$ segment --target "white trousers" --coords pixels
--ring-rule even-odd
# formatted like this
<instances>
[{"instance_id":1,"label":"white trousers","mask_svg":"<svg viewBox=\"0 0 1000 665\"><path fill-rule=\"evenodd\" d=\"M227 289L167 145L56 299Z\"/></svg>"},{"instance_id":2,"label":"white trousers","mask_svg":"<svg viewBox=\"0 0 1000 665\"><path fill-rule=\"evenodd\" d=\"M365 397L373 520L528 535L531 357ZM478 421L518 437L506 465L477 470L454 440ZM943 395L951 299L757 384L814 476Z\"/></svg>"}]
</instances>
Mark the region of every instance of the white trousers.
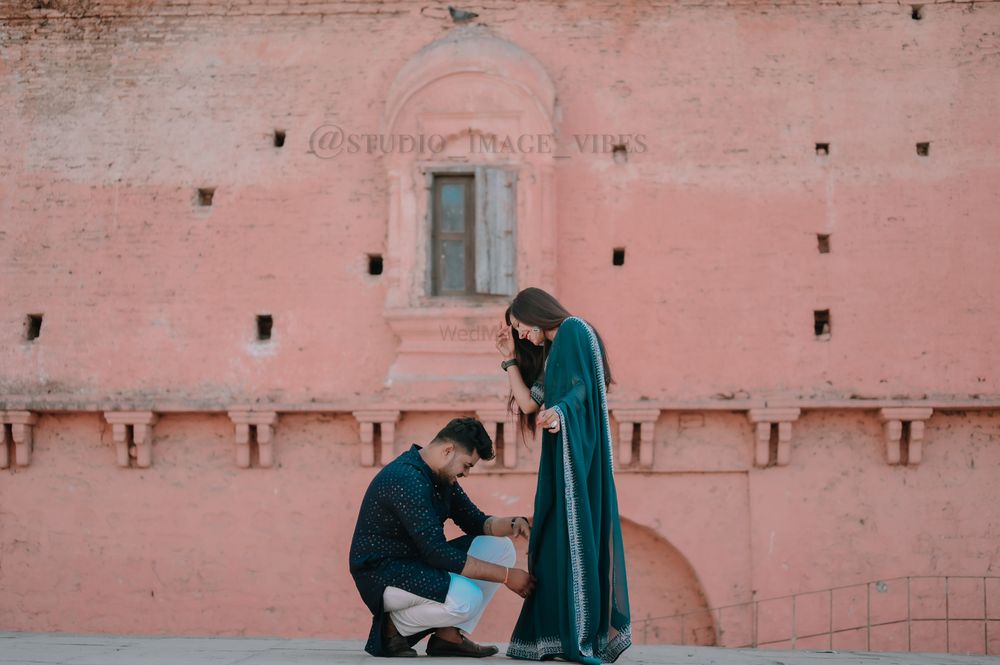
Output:
<instances>
[{"instance_id":1,"label":"white trousers","mask_svg":"<svg viewBox=\"0 0 1000 665\"><path fill-rule=\"evenodd\" d=\"M499 587L500 583L472 579L450 572L451 579L446 599L443 604L391 586L386 588L383 595L384 609L389 612L392 620L399 633L405 637L431 628L456 627L470 634L478 623L486 607ZM512 568L516 559L516 552L512 542L508 537L478 536L473 541L468 551L469 556L488 562Z\"/></svg>"}]
</instances>

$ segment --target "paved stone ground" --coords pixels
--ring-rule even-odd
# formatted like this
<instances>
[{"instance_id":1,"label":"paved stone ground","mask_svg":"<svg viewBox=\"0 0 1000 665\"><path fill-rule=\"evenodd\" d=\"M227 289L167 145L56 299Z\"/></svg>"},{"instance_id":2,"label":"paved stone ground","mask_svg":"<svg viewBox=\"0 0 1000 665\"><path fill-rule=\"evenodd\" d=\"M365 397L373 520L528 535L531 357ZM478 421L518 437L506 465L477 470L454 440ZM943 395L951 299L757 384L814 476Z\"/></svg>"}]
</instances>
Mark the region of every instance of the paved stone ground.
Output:
<instances>
[{"instance_id":1,"label":"paved stone ground","mask_svg":"<svg viewBox=\"0 0 1000 665\"><path fill-rule=\"evenodd\" d=\"M0 665L28 664L117 665L373 665L400 661L376 660L362 653L362 642L302 639L143 637L115 636L79 636L63 634L0 633ZM981 665L1000 665L1000 657L968 656L938 654L777 651L670 646L634 646L617 661L622 665ZM421 656L420 665L453 665L472 662L467 659L432 658ZM498 657L483 660L483 665L522 662Z\"/></svg>"}]
</instances>

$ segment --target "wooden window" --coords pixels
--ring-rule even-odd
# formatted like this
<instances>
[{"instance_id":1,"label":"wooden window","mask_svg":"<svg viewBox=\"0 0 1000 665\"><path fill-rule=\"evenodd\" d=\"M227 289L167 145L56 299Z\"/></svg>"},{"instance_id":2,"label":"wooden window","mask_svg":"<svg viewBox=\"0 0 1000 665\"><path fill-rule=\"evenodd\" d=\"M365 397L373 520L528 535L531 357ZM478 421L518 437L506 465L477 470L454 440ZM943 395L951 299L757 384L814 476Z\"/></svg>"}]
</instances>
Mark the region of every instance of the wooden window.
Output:
<instances>
[{"instance_id":1,"label":"wooden window","mask_svg":"<svg viewBox=\"0 0 1000 665\"><path fill-rule=\"evenodd\" d=\"M433 291L435 295L465 295L473 292L475 281L475 181L472 175L435 176L433 190L433 229L432 233L433 253Z\"/></svg>"},{"instance_id":2,"label":"wooden window","mask_svg":"<svg viewBox=\"0 0 1000 665\"><path fill-rule=\"evenodd\" d=\"M472 174L439 174L434 176L432 190L432 294L445 296L460 295L513 295L516 289L515 275L516 172L504 169L478 166Z\"/></svg>"}]
</instances>

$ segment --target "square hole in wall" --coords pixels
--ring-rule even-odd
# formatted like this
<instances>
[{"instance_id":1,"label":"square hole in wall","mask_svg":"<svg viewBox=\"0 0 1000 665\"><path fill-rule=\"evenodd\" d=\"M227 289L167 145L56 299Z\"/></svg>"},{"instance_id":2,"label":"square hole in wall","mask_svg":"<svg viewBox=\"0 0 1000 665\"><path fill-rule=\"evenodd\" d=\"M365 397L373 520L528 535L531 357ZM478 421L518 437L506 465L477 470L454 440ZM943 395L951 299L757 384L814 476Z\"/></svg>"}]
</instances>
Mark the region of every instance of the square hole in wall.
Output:
<instances>
[{"instance_id":1,"label":"square hole in wall","mask_svg":"<svg viewBox=\"0 0 1000 665\"><path fill-rule=\"evenodd\" d=\"M924 5L911 5L911 18L918 21L924 18Z\"/></svg>"},{"instance_id":2,"label":"square hole in wall","mask_svg":"<svg viewBox=\"0 0 1000 665\"><path fill-rule=\"evenodd\" d=\"M381 275L383 272L383 258L381 254L367 254L368 264L368 275Z\"/></svg>"},{"instance_id":3,"label":"square hole in wall","mask_svg":"<svg viewBox=\"0 0 1000 665\"><path fill-rule=\"evenodd\" d=\"M43 318L43 314L30 314L26 316L24 327L26 341L33 341L39 338L41 331Z\"/></svg>"},{"instance_id":4,"label":"square hole in wall","mask_svg":"<svg viewBox=\"0 0 1000 665\"><path fill-rule=\"evenodd\" d=\"M209 188L199 188L197 194L197 202L199 206L212 206L214 197L215 187Z\"/></svg>"},{"instance_id":5,"label":"square hole in wall","mask_svg":"<svg viewBox=\"0 0 1000 665\"><path fill-rule=\"evenodd\" d=\"M929 156L929 142L917 142L916 145L916 152L918 156L922 156L924 157Z\"/></svg>"},{"instance_id":6,"label":"square hole in wall","mask_svg":"<svg viewBox=\"0 0 1000 665\"><path fill-rule=\"evenodd\" d=\"M613 248L613 256L612 261L614 266L620 266L624 265L625 259L625 247Z\"/></svg>"},{"instance_id":7,"label":"square hole in wall","mask_svg":"<svg viewBox=\"0 0 1000 665\"><path fill-rule=\"evenodd\" d=\"M824 254L830 253L830 234L817 234L817 239L818 249L819 253Z\"/></svg>"},{"instance_id":8,"label":"square hole in wall","mask_svg":"<svg viewBox=\"0 0 1000 665\"><path fill-rule=\"evenodd\" d=\"M257 341L267 341L271 339L273 326L273 316L269 314L262 314L256 316L257 332Z\"/></svg>"},{"instance_id":9,"label":"square hole in wall","mask_svg":"<svg viewBox=\"0 0 1000 665\"><path fill-rule=\"evenodd\" d=\"M815 145L815 151L816 155L824 157L829 155L830 151L830 143L824 142L817 142Z\"/></svg>"},{"instance_id":10,"label":"square hole in wall","mask_svg":"<svg viewBox=\"0 0 1000 665\"><path fill-rule=\"evenodd\" d=\"M618 144L613 146L612 156L615 163L620 164L625 164L628 160L628 152L626 146L622 144Z\"/></svg>"},{"instance_id":11,"label":"square hole in wall","mask_svg":"<svg viewBox=\"0 0 1000 665\"><path fill-rule=\"evenodd\" d=\"M832 332L831 318L829 310L814 310L814 333L817 339L830 339Z\"/></svg>"},{"instance_id":12,"label":"square hole in wall","mask_svg":"<svg viewBox=\"0 0 1000 665\"><path fill-rule=\"evenodd\" d=\"M277 129L274 132L273 143L274 141L274 146L280 148L284 146L286 137L286 131Z\"/></svg>"}]
</instances>

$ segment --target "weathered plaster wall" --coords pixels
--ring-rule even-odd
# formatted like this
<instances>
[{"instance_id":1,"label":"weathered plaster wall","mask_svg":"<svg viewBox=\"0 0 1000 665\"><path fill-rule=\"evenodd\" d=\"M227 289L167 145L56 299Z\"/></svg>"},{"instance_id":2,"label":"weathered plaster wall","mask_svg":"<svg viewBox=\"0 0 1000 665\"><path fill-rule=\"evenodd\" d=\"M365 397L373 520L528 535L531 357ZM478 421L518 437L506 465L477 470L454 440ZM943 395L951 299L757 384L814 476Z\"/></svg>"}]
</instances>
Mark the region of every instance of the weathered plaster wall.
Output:
<instances>
[{"instance_id":1,"label":"weathered plaster wall","mask_svg":"<svg viewBox=\"0 0 1000 665\"><path fill-rule=\"evenodd\" d=\"M647 640L677 640L677 622L657 617L906 575L996 575L1000 517L992 497L998 471L997 244L1000 5L993 2L924 3L921 21L898 3L674 2L642 4L485 2L474 7L486 29L536 58L556 89L557 154L546 201L556 218L555 289L565 304L601 329L618 379L610 397L620 406L658 408L650 465L622 465L618 482L633 583L633 610ZM324 123L358 134L381 132L389 86L423 46L454 32L444 4L303 2L118 3L92 1L32 9L24 2L0 4L0 408L37 413L32 462L0 476L0 628L149 633L362 636L367 620L346 571L346 552L358 500L374 469L363 467L356 408L400 409L395 447L428 440L449 416L502 403L503 376L487 392L400 391L386 385L399 342L386 320L386 275L369 275L367 254L382 254L389 273L398 260L387 239L391 200L385 154L346 154L323 160L311 152L310 134ZM249 403L279 412L274 469L238 469L228 409ZM932 405L920 465L888 466L878 407ZM494 468L467 482L478 502L499 513L531 511L533 455L524 453L512 473ZM789 465L755 467L750 407L798 404ZM106 410L156 410L152 468L118 468ZM980 633L931 625L913 644L929 650L981 650ZM517 609L513 598L501 596L481 635L503 640ZM776 599L765 613L764 638L789 639L790 603ZM604 135L633 135L626 163L604 150ZM817 340L812 312L830 309L833 336ZM254 316L274 315L273 340L256 342ZM824 626L822 604L798 606L797 621ZM40 338L24 340L26 315L44 314ZM723 644L740 643L746 625L723 622ZM686 639L706 640L704 615L686 625ZM453 343L491 350L476 328ZM212 207L196 205L198 187L215 187ZM873 646L898 649L905 643L890 630ZM830 235L831 253L818 253L817 234ZM625 265L611 265L615 247L625 248ZM288 132L284 147L273 146L274 129ZM995 621L986 634L1000 653Z\"/></svg>"}]
</instances>

